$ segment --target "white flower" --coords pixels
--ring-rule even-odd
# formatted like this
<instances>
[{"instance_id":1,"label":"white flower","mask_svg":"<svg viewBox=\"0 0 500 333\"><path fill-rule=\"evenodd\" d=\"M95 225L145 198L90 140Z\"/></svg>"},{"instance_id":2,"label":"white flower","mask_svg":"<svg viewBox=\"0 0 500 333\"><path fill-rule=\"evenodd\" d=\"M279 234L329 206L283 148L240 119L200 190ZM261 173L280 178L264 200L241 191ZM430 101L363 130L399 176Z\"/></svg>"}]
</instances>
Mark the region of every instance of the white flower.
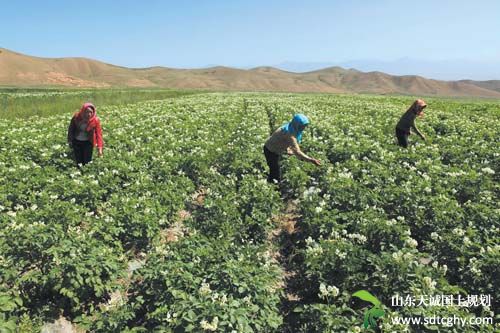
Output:
<instances>
[{"instance_id":1,"label":"white flower","mask_svg":"<svg viewBox=\"0 0 500 333\"><path fill-rule=\"evenodd\" d=\"M406 238L405 244L409 246L409 247L416 248L418 246L418 242L414 239L412 238L408 238L407 240Z\"/></svg>"},{"instance_id":2,"label":"white flower","mask_svg":"<svg viewBox=\"0 0 500 333\"><path fill-rule=\"evenodd\" d=\"M315 194L320 192L320 189L313 186L311 186L303 192L303 197L306 198L307 198Z\"/></svg>"},{"instance_id":3,"label":"white flower","mask_svg":"<svg viewBox=\"0 0 500 333\"><path fill-rule=\"evenodd\" d=\"M338 248L337 250L336 248L335 253L340 259L345 259L347 255L347 253L343 252L341 252Z\"/></svg>"},{"instance_id":4,"label":"white flower","mask_svg":"<svg viewBox=\"0 0 500 333\"><path fill-rule=\"evenodd\" d=\"M211 293L211 289L209 283L205 283L204 281L199 289L199 290L200 295L207 295Z\"/></svg>"},{"instance_id":5,"label":"white flower","mask_svg":"<svg viewBox=\"0 0 500 333\"><path fill-rule=\"evenodd\" d=\"M387 226L392 226L396 224L397 223L395 219L390 219L392 220L387 220L386 223Z\"/></svg>"},{"instance_id":6,"label":"white flower","mask_svg":"<svg viewBox=\"0 0 500 333\"><path fill-rule=\"evenodd\" d=\"M353 177L352 173L350 171L346 170L346 172L340 172L338 175L339 178L352 179Z\"/></svg>"},{"instance_id":7,"label":"white flower","mask_svg":"<svg viewBox=\"0 0 500 333\"><path fill-rule=\"evenodd\" d=\"M495 252L500 250L500 245L496 244L498 245L494 245L493 247L487 246L487 249L486 249L488 253L493 254Z\"/></svg>"},{"instance_id":8,"label":"white flower","mask_svg":"<svg viewBox=\"0 0 500 333\"><path fill-rule=\"evenodd\" d=\"M214 317L211 323L207 322L206 320L202 320L200 323L201 328L204 330L212 331L216 331L218 326L218 316Z\"/></svg>"},{"instance_id":9,"label":"white flower","mask_svg":"<svg viewBox=\"0 0 500 333\"><path fill-rule=\"evenodd\" d=\"M333 286L328 286L328 290L330 294L334 297L338 296L339 294L339 289L337 287Z\"/></svg>"},{"instance_id":10,"label":"white flower","mask_svg":"<svg viewBox=\"0 0 500 333\"><path fill-rule=\"evenodd\" d=\"M482 168L481 171L486 174L491 174L491 175L495 174L495 171L488 167L484 167L486 168Z\"/></svg>"},{"instance_id":11,"label":"white flower","mask_svg":"<svg viewBox=\"0 0 500 333\"><path fill-rule=\"evenodd\" d=\"M351 333L361 333L362 330L361 329L359 326L355 326L348 332Z\"/></svg>"},{"instance_id":12,"label":"white flower","mask_svg":"<svg viewBox=\"0 0 500 333\"><path fill-rule=\"evenodd\" d=\"M358 243L362 244L366 242L367 241L367 237L363 235L355 233L353 234L348 234L347 237L351 239L357 240Z\"/></svg>"},{"instance_id":13,"label":"white flower","mask_svg":"<svg viewBox=\"0 0 500 333\"><path fill-rule=\"evenodd\" d=\"M321 283L319 288L319 292L318 296L322 299L324 299L330 296L333 297L335 297L339 295L339 290L337 287L333 286L328 286L323 283Z\"/></svg>"},{"instance_id":14,"label":"white flower","mask_svg":"<svg viewBox=\"0 0 500 333\"><path fill-rule=\"evenodd\" d=\"M465 174L465 172L461 171L457 172L451 172L447 173L447 175L453 177L457 177Z\"/></svg>"},{"instance_id":15,"label":"white flower","mask_svg":"<svg viewBox=\"0 0 500 333\"><path fill-rule=\"evenodd\" d=\"M425 286L430 289L432 290L435 289L437 282L432 280L432 278L430 277L424 277L423 281Z\"/></svg>"},{"instance_id":16,"label":"white flower","mask_svg":"<svg viewBox=\"0 0 500 333\"><path fill-rule=\"evenodd\" d=\"M392 253L392 255L393 259L397 262L401 261L401 260L403 257L403 253L400 251L399 251Z\"/></svg>"},{"instance_id":17,"label":"white flower","mask_svg":"<svg viewBox=\"0 0 500 333\"><path fill-rule=\"evenodd\" d=\"M322 254L323 254L323 249L320 244L315 243L315 244L306 248L306 253L312 256L318 256Z\"/></svg>"},{"instance_id":18,"label":"white flower","mask_svg":"<svg viewBox=\"0 0 500 333\"><path fill-rule=\"evenodd\" d=\"M478 276L482 274L482 271L476 266L478 265L477 258L474 257L470 259L469 266L468 266L471 272L476 275Z\"/></svg>"},{"instance_id":19,"label":"white flower","mask_svg":"<svg viewBox=\"0 0 500 333\"><path fill-rule=\"evenodd\" d=\"M439 238L439 234L435 232L433 232L431 233L431 237L433 240L437 240Z\"/></svg>"}]
</instances>

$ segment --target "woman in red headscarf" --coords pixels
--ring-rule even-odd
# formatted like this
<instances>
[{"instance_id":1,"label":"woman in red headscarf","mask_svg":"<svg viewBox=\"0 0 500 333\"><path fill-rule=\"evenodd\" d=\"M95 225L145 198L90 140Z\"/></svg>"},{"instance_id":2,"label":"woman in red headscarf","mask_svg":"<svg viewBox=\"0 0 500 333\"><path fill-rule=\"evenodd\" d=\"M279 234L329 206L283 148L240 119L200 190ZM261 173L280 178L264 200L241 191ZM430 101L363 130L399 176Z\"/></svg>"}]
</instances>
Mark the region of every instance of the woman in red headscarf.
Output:
<instances>
[{"instance_id":1,"label":"woman in red headscarf","mask_svg":"<svg viewBox=\"0 0 500 333\"><path fill-rule=\"evenodd\" d=\"M80 110L73 115L68 130L68 143L73 150L76 163L79 164L86 164L92 160L93 147L97 147L99 157L103 156L103 146L102 131L100 121L96 114L96 107L91 103L85 103Z\"/></svg>"},{"instance_id":2,"label":"woman in red headscarf","mask_svg":"<svg viewBox=\"0 0 500 333\"><path fill-rule=\"evenodd\" d=\"M398 140L398 144L406 149L408 145L408 138L411 133L411 129L413 129L417 135L421 137L425 142L425 136L420 132L415 123L416 116L423 117L423 111L427 104L422 99L417 99L410 107L402 116L396 126L396 136Z\"/></svg>"}]
</instances>

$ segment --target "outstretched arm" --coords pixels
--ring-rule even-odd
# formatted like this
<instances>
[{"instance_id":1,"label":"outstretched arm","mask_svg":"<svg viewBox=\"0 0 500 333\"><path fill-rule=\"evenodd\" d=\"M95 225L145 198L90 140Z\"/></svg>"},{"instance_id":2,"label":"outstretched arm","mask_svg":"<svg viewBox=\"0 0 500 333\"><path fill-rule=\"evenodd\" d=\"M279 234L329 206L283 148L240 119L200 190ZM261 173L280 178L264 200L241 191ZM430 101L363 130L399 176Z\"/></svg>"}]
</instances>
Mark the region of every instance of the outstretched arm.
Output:
<instances>
[{"instance_id":1,"label":"outstretched arm","mask_svg":"<svg viewBox=\"0 0 500 333\"><path fill-rule=\"evenodd\" d=\"M102 130L99 119L96 124L96 129L95 127L96 135L96 143L98 150L99 157L103 155L103 145Z\"/></svg>"},{"instance_id":2,"label":"outstretched arm","mask_svg":"<svg viewBox=\"0 0 500 333\"><path fill-rule=\"evenodd\" d=\"M413 122L411 127L412 127L416 134L420 137L425 141L426 138L425 137L419 130L416 125L415 122Z\"/></svg>"},{"instance_id":3,"label":"outstretched arm","mask_svg":"<svg viewBox=\"0 0 500 333\"><path fill-rule=\"evenodd\" d=\"M290 155L294 155L301 160L309 162L319 166L321 163L320 161L307 155L303 153L298 144L295 138L293 138L293 145L287 151Z\"/></svg>"}]
</instances>

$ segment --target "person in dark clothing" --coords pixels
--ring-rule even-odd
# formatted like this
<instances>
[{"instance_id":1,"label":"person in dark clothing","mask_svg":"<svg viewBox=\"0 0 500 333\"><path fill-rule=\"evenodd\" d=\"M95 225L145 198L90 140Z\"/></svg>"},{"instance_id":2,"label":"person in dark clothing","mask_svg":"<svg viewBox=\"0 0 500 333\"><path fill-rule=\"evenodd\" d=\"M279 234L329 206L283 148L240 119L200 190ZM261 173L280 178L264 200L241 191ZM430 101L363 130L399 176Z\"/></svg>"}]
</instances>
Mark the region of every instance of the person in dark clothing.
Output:
<instances>
[{"instance_id":1,"label":"person in dark clothing","mask_svg":"<svg viewBox=\"0 0 500 333\"><path fill-rule=\"evenodd\" d=\"M426 139L424 135L420 132L415 123L416 116L420 117L423 116L423 109L428 105L422 100L418 98L402 116L396 126L396 136L398 140L398 144L406 149L408 146L408 138L411 133L411 128L419 136L425 141Z\"/></svg>"},{"instance_id":2,"label":"person in dark clothing","mask_svg":"<svg viewBox=\"0 0 500 333\"><path fill-rule=\"evenodd\" d=\"M290 122L277 129L267 140L263 148L265 157L270 170L268 177L268 182L275 182L279 183L281 181L280 162L280 155L286 152L290 155L294 155L302 160L307 161L319 166L321 162L314 158L308 156L302 152L298 144L301 142L302 132L309 123L308 118L304 115L300 114L296 114Z\"/></svg>"},{"instance_id":3,"label":"person in dark clothing","mask_svg":"<svg viewBox=\"0 0 500 333\"><path fill-rule=\"evenodd\" d=\"M96 114L96 109L94 105L90 103L85 103L80 110L73 115L68 130L67 140L74 153L75 163L84 165L90 162L92 159L93 148L97 146L99 158L103 155L103 146L102 131L100 121Z\"/></svg>"}]
</instances>

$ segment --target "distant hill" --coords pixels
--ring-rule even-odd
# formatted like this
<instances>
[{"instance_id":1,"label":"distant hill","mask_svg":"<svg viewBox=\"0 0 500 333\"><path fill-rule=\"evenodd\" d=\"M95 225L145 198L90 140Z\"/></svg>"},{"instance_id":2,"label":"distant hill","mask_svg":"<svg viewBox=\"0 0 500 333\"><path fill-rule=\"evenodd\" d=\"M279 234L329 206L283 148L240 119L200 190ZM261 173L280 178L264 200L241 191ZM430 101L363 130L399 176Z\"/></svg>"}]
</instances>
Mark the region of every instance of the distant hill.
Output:
<instances>
[{"instance_id":1,"label":"distant hill","mask_svg":"<svg viewBox=\"0 0 500 333\"><path fill-rule=\"evenodd\" d=\"M500 80L477 81L468 80L462 80L458 82L461 82L478 86L479 87L484 88L489 90L493 90L499 92L500 92Z\"/></svg>"},{"instance_id":2,"label":"distant hill","mask_svg":"<svg viewBox=\"0 0 500 333\"><path fill-rule=\"evenodd\" d=\"M363 72L353 69L346 69L339 67L331 67L303 73L294 73L271 67L259 67L246 70L219 66L201 69L178 69L162 67L136 68L129 68L117 66L86 58L43 58L26 55L0 48L0 86L34 87L49 86L84 87L165 87L169 88L250 91L305 92L398 94L500 98L500 81L473 81L469 80L453 81L440 81L412 75L396 76L378 72Z\"/></svg>"}]
</instances>

